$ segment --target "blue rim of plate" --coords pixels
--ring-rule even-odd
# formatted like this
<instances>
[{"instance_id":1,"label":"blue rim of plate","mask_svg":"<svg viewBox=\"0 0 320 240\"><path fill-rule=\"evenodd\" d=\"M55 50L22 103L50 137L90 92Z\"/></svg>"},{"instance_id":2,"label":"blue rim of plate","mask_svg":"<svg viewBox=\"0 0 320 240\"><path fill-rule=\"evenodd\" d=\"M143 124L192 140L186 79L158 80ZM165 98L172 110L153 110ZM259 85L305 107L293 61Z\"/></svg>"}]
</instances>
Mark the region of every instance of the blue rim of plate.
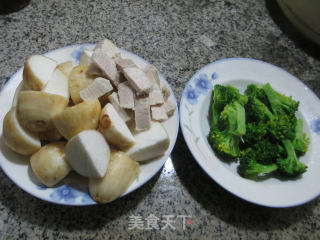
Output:
<instances>
[{"instance_id":1,"label":"blue rim of plate","mask_svg":"<svg viewBox=\"0 0 320 240\"><path fill-rule=\"evenodd\" d=\"M180 102L179 106L180 124L183 136L188 147L193 157L206 174L220 186L227 191L232 194L245 201L258 205L266 207L275 208L286 208L299 206L309 202L315 199L320 196L320 193L303 202L296 204L290 205L276 206L265 204L260 203L247 199L228 189L219 182L215 178L202 164L197 158L193 151L192 151L188 141L187 140L184 126L182 121L181 113L183 101L185 97L185 94L187 90L187 86L190 86L193 81L198 77L199 77L200 73L209 68L219 63L233 61L244 61L242 60L256 62L270 66L279 70L288 75L292 78L298 82L306 89L308 89L311 94L317 99L320 105L320 98L303 82L293 75L287 71L277 66L270 63L265 62L261 60L249 58L233 57L235 58L229 58L217 60L206 65L201 68L188 80L182 93ZM320 125L320 116L316 120L318 125ZM317 133L320 133L320 129L317 129Z\"/></svg>"},{"instance_id":2,"label":"blue rim of plate","mask_svg":"<svg viewBox=\"0 0 320 240\"><path fill-rule=\"evenodd\" d=\"M44 197L36 195L32 192L26 189L21 185L13 180L7 173L1 165L0 161L0 166L2 170L10 180L14 183L21 189L31 195L35 197L44 201L60 205L75 206L84 206L100 204L92 199L88 192L83 192L72 187L67 184L59 185L54 188L47 188L43 185L37 185L37 190L45 190L50 189L55 190L50 195L56 196L60 194L63 199L58 201L53 200L53 196L48 199ZM176 123L177 126L175 134L174 133L173 143L168 149L166 154L162 156L162 161L159 165L154 171L154 173L147 177L140 185L133 189L121 195L119 198L123 197L133 192L141 187L148 182L152 178L156 175L170 157L170 155L175 145L177 138L179 130L179 120L180 116L178 113ZM77 63L82 52L86 47L92 47L96 45L92 43L84 43L82 44L75 44L66 46L49 51L43 54L45 56L61 50L72 48L80 48L80 49L73 51L72 54L76 51L80 52L80 55L72 56L75 62ZM79 197L83 197L81 203L64 202L63 196L64 192L68 195ZM0 96L7 86L9 82L18 74L24 69L21 67L5 82L0 90ZM166 85L168 86L171 93L172 97L176 104L178 109L177 101L174 93L170 85L166 79L161 72L159 72L160 78L165 81ZM137 55L129 51L123 49L119 49L122 51L139 59L146 64L150 64L148 61Z\"/></svg>"}]
</instances>

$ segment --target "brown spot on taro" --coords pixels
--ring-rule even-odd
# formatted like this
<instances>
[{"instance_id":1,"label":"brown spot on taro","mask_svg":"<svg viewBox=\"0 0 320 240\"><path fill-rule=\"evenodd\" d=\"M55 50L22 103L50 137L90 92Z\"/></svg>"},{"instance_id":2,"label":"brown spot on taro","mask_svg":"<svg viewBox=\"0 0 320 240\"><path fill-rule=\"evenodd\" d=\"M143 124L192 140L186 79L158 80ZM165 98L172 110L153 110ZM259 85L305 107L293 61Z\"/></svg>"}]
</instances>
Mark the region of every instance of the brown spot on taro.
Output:
<instances>
[{"instance_id":1,"label":"brown spot on taro","mask_svg":"<svg viewBox=\"0 0 320 240\"><path fill-rule=\"evenodd\" d=\"M82 69L78 72L83 73L84 71Z\"/></svg>"},{"instance_id":2,"label":"brown spot on taro","mask_svg":"<svg viewBox=\"0 0 320 240\"><path fill-rule=\"evenodd\" d=\"M64 153L64 149L59 148L61 149L58 150L59 154L63 155Z\"/></svg>"},{"instance_id":3,"label":"brown spot on taro","mask_svg":"<svg viewBox=\"0 0 320 240\"><path fill-rule=\"evenodd\" d=\"M111 121L108 115L103 115L101 119L100 124L103 129L107 129L111 127Z\"/></svg>"}]
</instances>

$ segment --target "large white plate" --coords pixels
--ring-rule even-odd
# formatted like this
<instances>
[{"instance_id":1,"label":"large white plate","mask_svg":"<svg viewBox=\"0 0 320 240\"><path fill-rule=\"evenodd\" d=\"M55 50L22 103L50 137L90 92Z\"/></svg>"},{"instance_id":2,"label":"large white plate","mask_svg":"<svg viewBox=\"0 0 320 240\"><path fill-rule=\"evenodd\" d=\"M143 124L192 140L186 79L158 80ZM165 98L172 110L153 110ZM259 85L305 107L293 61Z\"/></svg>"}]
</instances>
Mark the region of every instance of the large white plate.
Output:
<instances>
[{"instance_id":1,"label":"large white plate","mask_svg":"<svg viewBox=\"0 0 320 240\"><path fill-rule=\"evenodd\" d=\"M299 205L307 202L319 196L320 190L320 142L320 101L314 93L305 85L295 77L280 68L264 62L252 59L238 58L231 58L214 62L200 69L188 82L183 92L180 104L180 123L184 137L188 146L194 157L206 173L222 187L239 197L250 202L265 206L274 207L287 207ZM207 139L210 127L209 128L208 114L212 93L212 89L215 84L229 84L239 89L243 92L249 83L256 83L263 84L269 82L273 88L300 101L298 116L304 120L304 128L311 140L310 148L306 155L300 159L308 166L308 170L300 178L293 180L287 180L275 178L269 178L262 181L255 181L246 179L239 176L237 169L238 163L228 163L219 159L212 149Z\"/></svg>"},{"instance_id":2,"label":"large white plate","mask_svg":"<svg viewBox=\"0 0 320 240\"><path fill-rule=\"evenodd\" d=\"M47 188L39 183L32 171L29 164L29 157L24 157L9 150L5 145L1 136L0 147L0 165L9 178L25 191L41 199L54 203L66 205L91 205L96 203L88 193L88 188L87 179L72 173L60 184L54 188ZM179 116L176 110L173 116L163 123L167 131L170 138L170 145L164 155L146 163L140 165L141 172L138 178L122 196L126 195L143 185L157 173L169 157L176 141L179 125ZM21 68L10 79L1 90L0 95L1 110L0 111L0 134L2 137L2 125L4 117L11 107L13 97L16 88L22 79L22 73L23 69ZM84 49L91 49L95 46L92 44L81 44L69 46L45 53L45 55L54 59L59 62L72 61L76 65L79 61L80 55ZM121 50L123 57L133 59L135 63L141 67L147 66L148 62L136 55L125 50ZM177 104L174 94L165 78L160 73L160 78L169 88L171 92L170 98Z\"/></svg>"}]
</instances>

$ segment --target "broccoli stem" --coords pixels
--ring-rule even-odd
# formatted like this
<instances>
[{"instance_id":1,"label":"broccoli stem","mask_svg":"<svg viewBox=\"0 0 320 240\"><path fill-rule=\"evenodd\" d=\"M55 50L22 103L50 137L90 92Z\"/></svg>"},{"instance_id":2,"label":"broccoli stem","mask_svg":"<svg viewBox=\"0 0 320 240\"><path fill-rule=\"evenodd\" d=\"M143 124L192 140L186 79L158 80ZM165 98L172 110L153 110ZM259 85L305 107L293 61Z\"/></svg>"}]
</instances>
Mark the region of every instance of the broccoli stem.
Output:
<instances>
[{"instance_id":1,"label":"broccoli stem","mask_svg":"<svg viewBox=\"0 0 320 240\"><path fill-rule=\"evenodd\" d=\"M305 172L307 168L307 166L301 162L299 160L296 155L294 147L291 141L287 139L286 139L282 141L282 142L284 146L287 153L287 157L283 159L284 158L281 158L277 159L277 163L279 167L279 171L280 170L285 174L291 176L296 176L301 174Z\"/></svg>"},{"instance_id":2,"label":"broccoli stem","mask_svg":"<svg viewBox=\"0 0 320 240\"><path fill-rule=\"evenodd\" d=\"M297 152L298 155L304 155L307 151L310 141L310 140L311 139L307 138L306 133L303 132L303 123L302 119L298 119L296 125L295 132L295 136L293 142L292 142L294 147Z\"/></svg>"}]
</instances>

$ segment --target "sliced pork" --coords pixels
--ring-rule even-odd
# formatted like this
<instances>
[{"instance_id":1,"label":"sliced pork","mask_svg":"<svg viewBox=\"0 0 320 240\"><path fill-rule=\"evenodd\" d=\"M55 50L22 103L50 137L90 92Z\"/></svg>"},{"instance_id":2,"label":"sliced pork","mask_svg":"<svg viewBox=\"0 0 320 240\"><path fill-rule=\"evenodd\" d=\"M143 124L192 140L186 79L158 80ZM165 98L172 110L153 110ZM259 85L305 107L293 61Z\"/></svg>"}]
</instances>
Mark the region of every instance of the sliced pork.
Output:
<instances>
[{"instance_id":1,"label":"sliced pork","mask_svg":"<svg viewBox=\"0 0 320 240\"><path fill-rule=\"evenodd\" d=\"M132 119L131 118L131 117L126 110L121 108L120 105L118 97L118 94L115 92L112 93L112 94L108 96L108 98L110 102L118 113L122 119L126 122L127 122Z\"/></svg>"},{"instance_id":2,"label":"sliced pork","mask_svg":"<svg viewBox=\"0 0 320 240\"><path fill-rule=\"evenodd\" d=\"M112 41L108 39L103 39L105 40L101 40L96 46L95 45L94 52L102 52L102 53L107 55L108 57L113 58L119 54L120 54L120 50L118 48Z\"/></svg>"},{"instance_id":3,"label":"sliced pork","mask_svg":"<svg viewBox=\"0 0 320 240\"><path fill-rule=\"evenodd\" d=\"M150 105L149 96L147 95L139 95L141 96L136 96L135 101L135 112L134 110L135 116L135 122L136 130L138 131L142 131L150 128L151 121L150 110Z\"/></svg>"},{"instance_id":4,"label":"sliced pork","mask_svg":"<svg viewBox=\"0 0 320 240\"><path fill-rule=\"evenodd\" d=\"M124 68L129 67L136 67L136 64L130 59L124 59L120 57L119 57L115 59L117 69L122 72Z\"/></svg>"},{"instance_id":5,"label":"sliced pork","mask_svg":"<svg viewBox=\"0 0 320 240\"><path fill-rule=\"evenodd\" d=\"M92 62L89 68L88 73L94 75L100 75L98 71L101 71L102 75L109 79L115 87L116 85L117 87L120 81L120 75L116 67L115 61L107 55L108 54L103 53L101 49L98 49L98 50L94 52L91 58Z\"/></svg>"},{"instance_id":6,"label":"sliced pork","mask_svg":"<svg viewBox=\"0 0 320 240\"><path fill-rule=\"evenodd\" d=\"M156 68L152 65L147 65L149 66L146 66L143 70L152 83L154 83L158 85L159 87L160 85L160 80L158 72Z\"/></svg>"},{"instance_id":7,"label":"sliced pork","mask_svg":"<svg viewBox=\"0 0 320 240\"><path fill-rule=\"evenodd\" d=\"M134 107L134 91L129 82L127 81L125 82L123 82L118 85L118 94L120 106L122 108L129 109L133 109Z\"/></svg>"},{"instance_id":8,"label":"sliced pork","mask_svg":"<svg viewBox=\"0 0 320 240\"><path fill-rule=\"evenodd\" d=\"M130 83L131 85L136 91L138 95L139 95L151 92L152 86L148 78L144 72L140 69L136 67L127 67L123 69L123 73L126 78Z\"/></svg>"},{"instance_id":9,"label":"sliced pork","mask_svg":"<svg viewBox=\"0 0 320 240\"><path fill-rule=\"evenodd\" d=\"M160 80L158 72L156 68L152 65L147 65L143 70L150 81L152 85L152 89L149 94L150 101L150 105L152 106L154 105L163 104L164 102L163 92L162 91L160 87Z\"/></svg>"},{"instance_id":10,"label":"sliced pork","mask_svg":"<svg viewBox=\"0 0 320 240\"><path fill-rule=\"evenodd\" d=\"M94 80L89 86L84 89L80 91L80 97L85 101L96 99L112 91L113 89L113 88L109 80L106 79L101 77L99 77L95 79Z\"/></svg>"},{"instance_id":11,"label":"sliced pork","mask_svg":"<svg viewBox=\"0 0 320 240\"><path fill-rule=\"evenodd\" d=\"M151 92L149 94L150 104L151 106L161 104L165 103L164 102L163 94L161 90L157 85L153 85L152 88Z\"/></svg>"},{"instance_id":12,"label":"sliced pork","mask_svg":"<svg viewBox=\"0 0 320 240\"><path fill-rule=\"evenodd\" d=\"M151 115L153 120L158 121L164 121L168 119L167 110L166 112L166 108L163 103L162 105L159 105L151 106Z\"/></svg>"}]
</instances>

